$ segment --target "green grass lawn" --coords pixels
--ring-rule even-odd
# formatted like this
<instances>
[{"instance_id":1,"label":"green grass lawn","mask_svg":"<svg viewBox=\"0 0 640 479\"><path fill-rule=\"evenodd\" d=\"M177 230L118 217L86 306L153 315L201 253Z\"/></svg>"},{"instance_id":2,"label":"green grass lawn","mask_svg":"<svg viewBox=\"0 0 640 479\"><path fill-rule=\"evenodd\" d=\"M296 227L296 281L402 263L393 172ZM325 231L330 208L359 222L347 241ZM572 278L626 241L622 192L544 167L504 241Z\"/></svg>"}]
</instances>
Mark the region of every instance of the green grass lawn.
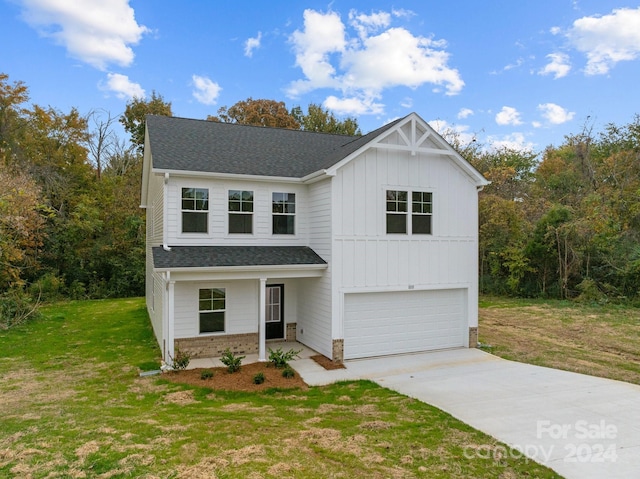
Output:
<instances>
[{"instance_id":1,"label":"green grass lawn","mask_svg":"<svg viewBox=\"0 0 640 479\"><path fill-rule=\"evenodd\" d=\"M355 478L485 478L558 477L553 472L533 462L506 454L499 443L439 410L366 381L348 382L305 390L272 390L262 393L223 392L174 384L157 377L139 377L139 367L151 367L160 357L141 298L56 304L45 308L43 318L0 334L0 477L40 478L131 477L156 478ZM474 450L494 451L480 459Z\"/></svg>"},{"instance_id":2,"label":"green grass lawn","mask_svg":"<svg viewBox=\"0 0 640 479\"><path fill-rule=\"evenodd\" d=\"M577 372L640 384L640 308L620 305L610 305L584 304L566 301L513 299L484 297L480 300L479 321L479 337L485 350L507 359Z\"/></svg>"}]
</instances>

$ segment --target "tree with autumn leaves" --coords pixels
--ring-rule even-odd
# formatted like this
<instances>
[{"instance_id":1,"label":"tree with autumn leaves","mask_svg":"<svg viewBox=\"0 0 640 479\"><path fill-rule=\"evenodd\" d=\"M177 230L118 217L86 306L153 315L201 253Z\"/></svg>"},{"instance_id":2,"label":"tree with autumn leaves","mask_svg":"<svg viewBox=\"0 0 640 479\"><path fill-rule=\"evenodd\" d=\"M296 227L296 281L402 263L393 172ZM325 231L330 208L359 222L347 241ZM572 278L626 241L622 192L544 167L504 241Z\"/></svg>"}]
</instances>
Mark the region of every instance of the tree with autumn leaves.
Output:
<instances>
[{"instance_id":1,"label":"tree with autumn leaves","mask_svg":"<svg viewBox=\"0 0 640 479\"><path fill-rule=\"evenodd\" d=\"M0 328L10 324L9 318L31 316L36 299L121 297L144 294L145 248L143 212L138 208L144 139L144 119L147 114L173 115L170 102L154 91L149 99L135 98L127 103L124 113L117 118L131 139L119 139L112 128L117 117L98 109L83 115L76 108L64 113L52 107L29 105L28 87L19 81L11 82L7 74L0 74ZM608 125L597 135L588 128L539 154L506 148L493 149L475 142L463 145L455 135L445 135L452 145L491 182L479 196L479 268L481 292L536 297L578 298L593 301L640 300L640 116L626 126ZM319 105L309 104L306 113L298 106L288 109L282 101L249 98L221 108L207 120L267 127L280 127L335 134L361 135L356 118L340 119Z\"/></svg>"}]
</instances>

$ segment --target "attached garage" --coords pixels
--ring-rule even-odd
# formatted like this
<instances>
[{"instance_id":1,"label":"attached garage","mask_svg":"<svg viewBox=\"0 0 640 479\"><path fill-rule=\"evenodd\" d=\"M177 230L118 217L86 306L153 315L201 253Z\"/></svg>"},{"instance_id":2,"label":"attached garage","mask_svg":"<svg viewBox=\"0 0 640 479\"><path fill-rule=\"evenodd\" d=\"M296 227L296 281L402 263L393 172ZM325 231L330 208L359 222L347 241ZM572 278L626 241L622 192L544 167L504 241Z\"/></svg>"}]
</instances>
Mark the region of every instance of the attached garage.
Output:
<instances>
[{"instance_id":1,"label":"attached garage","mask_svg":"<svg viewBox=\"0 0 640 479\"><path fill-rule=\"evenodd\" d=\"M441 349L466 346L468 331L467 319L466 289L449 289L445 290L427 290L355 293L344 294L344 359L352 359Z\"/></svg>"}]
</instances>

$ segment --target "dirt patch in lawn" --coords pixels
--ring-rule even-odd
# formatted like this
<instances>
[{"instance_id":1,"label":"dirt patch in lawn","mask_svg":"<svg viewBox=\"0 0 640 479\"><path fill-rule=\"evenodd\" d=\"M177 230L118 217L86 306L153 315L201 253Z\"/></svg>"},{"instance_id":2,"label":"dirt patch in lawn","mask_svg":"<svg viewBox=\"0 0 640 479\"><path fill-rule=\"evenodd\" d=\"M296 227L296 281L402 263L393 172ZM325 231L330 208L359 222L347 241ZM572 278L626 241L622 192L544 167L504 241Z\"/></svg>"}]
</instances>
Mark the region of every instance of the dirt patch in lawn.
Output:
<instances>
[{"instance_id":1,"label":"dirt patch in lawn","mask_svg":"<svg viewBox=\"0 0 640 479\"><path fill-rule=\"evenodd\" d=\"M272 388L285 389L299 388L303 390L309 388L297 372L293 378L286 378L282 376L283 369L276 368L269 363L251 363L242 366L240 370L234 373L229 373L225 367L213 368L200 368L181 371L175 371L163 374L162 378L172 382L221 390L242 391L254 392ZM263 374L265 379L262 384L254 384L254 378L259 372ZM201 379L204 371L213 371L213 377L206 379Z\"/></svg>"}]
</instances>

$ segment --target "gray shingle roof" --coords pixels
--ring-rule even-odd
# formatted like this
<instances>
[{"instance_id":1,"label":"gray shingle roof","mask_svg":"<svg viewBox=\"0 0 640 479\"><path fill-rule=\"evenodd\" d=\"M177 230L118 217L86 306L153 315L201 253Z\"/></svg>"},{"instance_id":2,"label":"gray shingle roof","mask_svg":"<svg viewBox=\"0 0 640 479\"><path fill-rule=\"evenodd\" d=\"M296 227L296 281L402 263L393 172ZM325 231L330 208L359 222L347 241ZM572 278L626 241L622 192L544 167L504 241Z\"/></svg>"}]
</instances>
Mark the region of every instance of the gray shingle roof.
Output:
<instances>
[{"instance_id":1,"label":"gray shingle roof","mask_svg":"<svg viewBox=\"0 0 640 479\"><path fill-rule=\"evenodd\" d=\"M310 248L305 246L174 246L169 252L160 247L152 248L154 267L161 269L209 267L254 266L314 265L322 265L327 263L321 257Z\"/></svg>"},{"instance_id":2,"label":"gray shingle roof","mask_svg":"<svg viewBox=\"0 0 640 479\"><path fill-rule=\"evenodd\" d=\"M364 136L351 136L262 127L171 117L147 115L146 122L154 168L158 169L300 178L332 166L396 124L400 119L386 125Z\"/></svg>"}]
</instances>

